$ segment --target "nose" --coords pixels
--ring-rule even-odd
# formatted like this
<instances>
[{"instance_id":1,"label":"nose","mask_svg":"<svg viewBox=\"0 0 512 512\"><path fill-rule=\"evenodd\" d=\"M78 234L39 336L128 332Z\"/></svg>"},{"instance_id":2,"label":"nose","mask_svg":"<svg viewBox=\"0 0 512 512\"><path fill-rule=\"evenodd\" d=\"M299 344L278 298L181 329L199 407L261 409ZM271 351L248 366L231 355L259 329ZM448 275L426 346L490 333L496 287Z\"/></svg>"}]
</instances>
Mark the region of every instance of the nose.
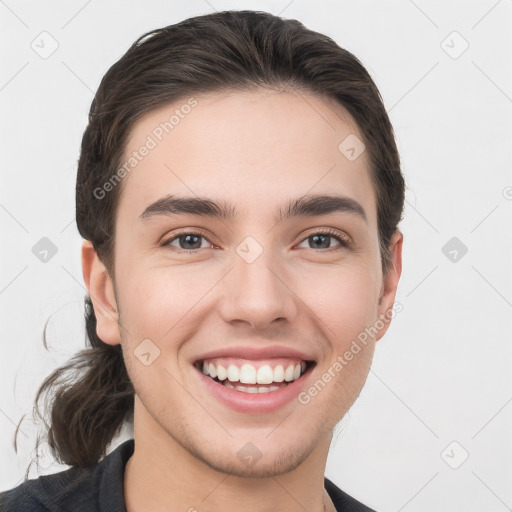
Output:
<instances>
[{"instance_id":1,"label":"nose","mask_svg":"<svg viewBox=\"0 0 512 512\"><path fill-rule=\"evenodd\" d=\"M291 322L296 318L297 312L296 298L288 282L286 272L276 259L272 257L270 250L265 250L255 261L249 262L234 252L234 266L232 270L223 281L224 288L219 306L220 314L224 321L231 324L248 324L254 329L264 329L285 320Z\"/></svg>"}]
</instances>

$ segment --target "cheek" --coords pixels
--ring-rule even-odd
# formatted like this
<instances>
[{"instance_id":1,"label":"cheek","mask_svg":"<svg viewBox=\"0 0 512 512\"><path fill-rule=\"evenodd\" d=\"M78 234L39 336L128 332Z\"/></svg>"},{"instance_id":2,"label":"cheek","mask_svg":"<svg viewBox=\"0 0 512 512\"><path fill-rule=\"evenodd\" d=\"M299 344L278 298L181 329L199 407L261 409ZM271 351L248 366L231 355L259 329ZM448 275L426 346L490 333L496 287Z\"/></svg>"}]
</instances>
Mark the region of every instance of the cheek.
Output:
<instances>
[{"instance_id":1,"label":"cheek","mask_svg":"<svg viewBox=\"0 0 512 512\"><path fill-rule=\"evenodd\" d=\"M138 268L134 267L129 271L129 275L123 284L123 302L125 309L130 309L133 314L134 311L141 320L147 319L156 320L164 316L170 321L175 317L181 315L202 297L211 286L212 279L203 271L193 265L171 267Z\"/></svg>"},{"instance_id":2,"label":"cheek","mask_svg":"<svg viewBox=\"0 0 512 512\"><path fill-rule=\"evenodd\" d=\"M149 271L138 271L124 283L124 291L121 310L127 329L131 335L160 339L183 320L191 308L206 293L207 289L198 276L191 273L184 275L176 269L156 270Z\"/></svg>"},{"instance_id":3,"label":"cheek","mask_svg":"<svg viewBox=\"0 0 512 512\"><path fill-rule=\"evenodd\" d=\"M344 350L345 345L349 344L361 332L375 321L378 305L378 295L379 283L372 276L367 267L346 267L310 274L309 278L300 282L300 290L297 294L320 321L319 324L323 329L326 339L330 340L334 351Z\"/></svg>"},{"instance_id":4,"label":"cheek","mask_svg":"<svg viewBox=\"0 0 512 512\"><path fill-rule=\"evenodd\" d=\"M315 322L326 342L325 357L318 369L317 377L299 398L301 404L309 404L318 417L318 425L330 428L343 417L359 395L369 372L374 350L375 343L368 334L367 327L373 325L377 316L378 296L377 284L366 266L366 269L344 269L323 277L319 274L308 282L315 283L315 287L303 288L301 292L305 302L312 312L311 317L316 319ZM336 416L332 417L335 410Z\"/></svg>"},{"instance_id":5,"label":"cheek","mask_svg":"<svg viewBox=\"0 0 512 512\"><path fill-rule=\"evenodd\" d=\"M165 414L166 403L156 400L155 389L167 393L169 397L179 397L181 388L172 377L177 377L176 356L182 344L193 335L196 323L187 321L194 316L194 306L208 290L207 283L201 285L198 277L192 278L193 272L183 274L181 270L168 268L140 269L132 268L123 283L120 303L121 321L125 331L122 340L124 357L128 373L137 393L146 406L153 403L153 407L161 408L158 414ZM144 360L144 353L149 353L149 357Z\"/></svg>"},{"instance_id":6,"label":"cheek","mask_svg":"<svg viewBox=\"0 0 512 512\"><path fill-rule=\"evenodd\" d=\"M167 382L169 378L164 369L174 373L183 371L181 356L191 350L188 341L194 338L201 329L206 330L208 316L216 306L212 299L215 292L215 286L223 274L210 269L206 271L200 269L194 264L175 267L132 268L127 272L120 295L121 322L124 328L122 339L125 357L132 359L132 367L138 370L144 370L136 359L138 354L143 353L141 342L149 339L158 348L154 349L152 344L146 344L159 355L151 364L151 368L162 372L160 378ZM144 373L156 383L158 372Z\"/></svg>"}]
</instances>

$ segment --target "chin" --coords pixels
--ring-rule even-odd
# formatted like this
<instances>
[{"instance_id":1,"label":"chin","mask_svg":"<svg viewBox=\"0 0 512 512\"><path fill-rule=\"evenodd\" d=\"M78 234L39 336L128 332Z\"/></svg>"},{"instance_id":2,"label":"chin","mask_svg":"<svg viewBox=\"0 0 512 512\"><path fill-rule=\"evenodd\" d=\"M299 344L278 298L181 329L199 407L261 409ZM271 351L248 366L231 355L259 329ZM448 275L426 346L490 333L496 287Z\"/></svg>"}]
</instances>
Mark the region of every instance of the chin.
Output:
<instances>
[{"instance_id":1,"label":"chin","mask_svg":"<svg viewBox=\"0 0 512 512\"><path fill-rule=\"evenodd\" d=\"M217 471L241 478L267 478L274 477L288 473L292 471L305 461L310 454L311 449L306 449L304 445L272 450L267 449L259 450L256 445L248 442L240 450L232 452L230 456L217 456L217 454L207 453L204 457L197 453L195 455L211 468Z\"/></svg>"}]
</instances>

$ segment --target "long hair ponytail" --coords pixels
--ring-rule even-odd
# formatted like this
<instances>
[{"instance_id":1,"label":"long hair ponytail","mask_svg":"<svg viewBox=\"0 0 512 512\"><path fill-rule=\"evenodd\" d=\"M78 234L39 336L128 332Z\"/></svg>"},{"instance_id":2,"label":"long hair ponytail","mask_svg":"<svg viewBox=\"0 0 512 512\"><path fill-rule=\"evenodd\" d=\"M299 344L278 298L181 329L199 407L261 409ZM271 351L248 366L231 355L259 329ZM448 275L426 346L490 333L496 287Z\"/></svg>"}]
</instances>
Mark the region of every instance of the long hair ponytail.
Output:
<instances>
[{"instance_id":1,"label":"long hair ponytail","mask_svg":"<svg viewBox=\"0 0 512 512\"><path fill-rule=\"evenodd\" d=\"M95 465L105 454L108 446L112 439L126 422L132 422L134 390L126 370L120 345L113 346L103 343L96 333L96 319L90 296L85 297L85 317L87 338L90 347L80 351L65 364L54 371L43 381L36 395L33 415L43 421L47 430L46 440L58 462L69 465L84 467ZM49 425L44 415L47 410L51 411ZM25 477L27 478L31 466L29 464ZM46 331L43 338L46 345ZM44 404L42 413L40 402ZM16 439L21 422L16 431ZM40 443L38 438L36 453Z\"/></svg>"}]
</instances>

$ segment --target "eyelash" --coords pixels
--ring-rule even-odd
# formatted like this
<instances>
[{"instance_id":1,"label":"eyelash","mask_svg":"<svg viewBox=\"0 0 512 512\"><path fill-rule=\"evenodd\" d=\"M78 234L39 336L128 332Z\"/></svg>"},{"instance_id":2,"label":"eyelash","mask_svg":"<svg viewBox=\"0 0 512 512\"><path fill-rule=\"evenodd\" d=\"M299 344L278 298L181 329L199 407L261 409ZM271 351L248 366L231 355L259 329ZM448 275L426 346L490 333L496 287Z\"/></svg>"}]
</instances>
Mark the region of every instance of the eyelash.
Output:
<instances>
[{"instance_id":1,"label":"eyelash","mask_svg":"<svg viewBox=\"0 0 512 512\"><path fill-rule=\"evenodd\" d=\"M352 247L352 243L348 237L342 235L337 231L333 229L327 228L328 229L316 231L303 238L299 243L301 243L310 238L316 235L328 236L337 240L341 246L337 248L319 249L310 249L316 252L329 252L339 250L348 249ZM168 247L173 251L180 253L189 253L189 254L197 252L202 249L194 249L188 250L180 249L170 245L174 241L187 235L192 235L201 237L209 241L208 237L200 230L196 232L185 231L175 234L160 245L163 247Z\"/></svg>"}]
</instances>

